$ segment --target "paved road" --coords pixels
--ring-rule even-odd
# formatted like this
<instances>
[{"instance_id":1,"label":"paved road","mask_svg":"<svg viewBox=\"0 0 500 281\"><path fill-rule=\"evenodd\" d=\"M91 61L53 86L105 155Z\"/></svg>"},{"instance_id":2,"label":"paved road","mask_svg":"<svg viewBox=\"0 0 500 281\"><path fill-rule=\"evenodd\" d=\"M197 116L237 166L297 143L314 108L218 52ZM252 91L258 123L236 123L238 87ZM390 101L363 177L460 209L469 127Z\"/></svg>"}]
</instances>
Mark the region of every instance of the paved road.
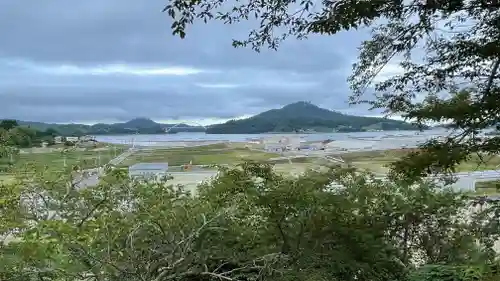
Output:
<instances>
[{"instance_id":1,"label":"paved road","mask_svg":"<svg viewBox=\"0 0 500 281\"><path fill-rule=\"evenodd\" d=\"M89 169L83 171L82 177L77 177L75 181L77 188L84 188L97 185L99 182L99 177L104 174L104 169L102 166L97 168ZM118 165L138 150L134 148L130 148L113 159L107 163L113 165Z\"/></svg>"},{"instance_id":2,"label":"paved road","mask_svg":"<svg viewBox=\"0 0 500 281\"><path fill-rule=\"evenodd\" d=\"M129 149L125 151L119 155L115 158L111 160L110 160L108 164L114 165L118 165L122 162L127 158L131 156L132 154L138 150L139 149L133 148L129 148Z\"/></svg>"}]
</instances>

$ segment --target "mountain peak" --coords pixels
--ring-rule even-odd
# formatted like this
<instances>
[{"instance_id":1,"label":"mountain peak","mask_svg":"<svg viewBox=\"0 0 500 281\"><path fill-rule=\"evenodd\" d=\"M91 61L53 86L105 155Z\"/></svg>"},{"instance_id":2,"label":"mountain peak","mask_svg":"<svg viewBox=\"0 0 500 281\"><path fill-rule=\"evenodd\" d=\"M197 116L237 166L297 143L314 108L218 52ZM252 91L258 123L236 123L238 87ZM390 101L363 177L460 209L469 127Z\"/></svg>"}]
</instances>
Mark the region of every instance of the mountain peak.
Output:
<instances>
[{"instance_id":1,"label":"mountain peak","mask_svg":"<svg viewBox=\"0 0 500 281\"><path fill-rule=\"evenodd\" d=\"M272 109L261 113L247 119L235 120L221 124L211 126L207 131L209 133L257 133L280 132L299 132L303 131L314 132L351 132L373 130L411 130L416 128L410 124L400 121L381 118L368 117L347 115L316 106L310 102L304 101L294 102L279 109Z\"/></svg>"},{"instance_id":2,"label":"mountain peak","mask_svg":"<svg viewBox=\"0 0 500 281\"><path fill-rule=\"evenodd\" d=\"M315 105L310 102L303 101L299 101L299 102L292 103L285 106L281 109L302 109L306 108L311 109L319 109L319 107Z\"/></svg>"},{"instance_id":3,"label":"mountain peak","mask_svg":"<svg viewBox=\"0 0 500 281\"><path fill-rule=\"evenodd\" d=\"M141 117L137 118L135 118L125 123L125 125L132 127L138 128L139 127L150 127L157 126L158 124L152 120L147 118Z\"/></svg>"}]
</instances>

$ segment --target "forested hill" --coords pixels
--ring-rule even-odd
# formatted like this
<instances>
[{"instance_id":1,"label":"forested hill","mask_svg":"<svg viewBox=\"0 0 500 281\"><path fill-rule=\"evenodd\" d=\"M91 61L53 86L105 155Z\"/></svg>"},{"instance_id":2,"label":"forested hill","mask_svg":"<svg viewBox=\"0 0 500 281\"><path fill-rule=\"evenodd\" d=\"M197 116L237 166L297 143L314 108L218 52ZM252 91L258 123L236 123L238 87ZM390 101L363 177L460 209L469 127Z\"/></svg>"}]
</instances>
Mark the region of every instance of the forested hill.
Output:
<instances>
[{"instance_id":1,"label":"forested hill","mask_svg":"<svg viewBox=\"0 0 500 281\"><path fill-rule=\"evenodd\" d=\"M123 123L118 123L108 124L100 123L92 125L76 124L56 124L39 122L21 121L17 121L20 125L29 127L43 131L50 129L54 130L59 134L65 136L99 135L126 134L162 134L168 131L169 133L186 132L204 132L205 128L198 126L192 126L185 124L167 124L157 123L152 120L145 118L136 118Z\"/></svg>"},{"instance_id":2,"label":"forested hill","mask_svg":"<svg viewBox=\"0 0 500 281\"><path fill-rule=\"evenodd\" d=\"M418 128L411 124L405 122L385 118L367 117L348 115L324 109L307 102L297 102L286 106L280 109L274 109L267 111L246 119L236 120L232 120L222 124L212 125L207 129L207 133L220 134L245 134L275 132L354 132L384 130L414 130Z\"/></svg>"}]
</instances>

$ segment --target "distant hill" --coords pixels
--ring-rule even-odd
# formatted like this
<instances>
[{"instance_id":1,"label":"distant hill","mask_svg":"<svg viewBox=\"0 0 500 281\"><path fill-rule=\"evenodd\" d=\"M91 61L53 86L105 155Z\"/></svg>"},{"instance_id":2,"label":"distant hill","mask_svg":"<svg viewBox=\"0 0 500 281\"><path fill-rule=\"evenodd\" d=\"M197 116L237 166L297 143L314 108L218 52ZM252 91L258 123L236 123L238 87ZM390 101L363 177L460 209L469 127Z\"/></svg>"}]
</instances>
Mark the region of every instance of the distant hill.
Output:
<instances>
[{"instance_id":1,"label":"distant hill","mask_svg":"<svg viewBox=\"0 0 500 281\"><path fill-rule=\"evenodd\" d=\"M212 125L207 129L207 133L220 134L246 134L276 132L330 132L334 131L339 132L354 132L367 131L390 130L415 130L419 128L411 124L401 121L383 118L354 116L328 110L317 106L307 102L297 102L283 107L283 108L266 111L252 117L246 119L236 120L232 120L222 124Z\"/></svg>"},{"instance_id":2,"label":"distant hill","mask_svg":"<svg viewBox=\"0 0 500 281\"><path fill-rule=\"evenodd\" d=\"M136 118L123 123L108 124L100 123L92 125L76 124L60 124L25 121L17 121L22 126L28 126L38 130L45 131L50 128L55 130L60 134L64 136L98 135L129 134L162 134L168 132L168 133L187 132L204 132L206 128L199 126L192 126L185 124L167 124L157 123L150 119L144 118Z\"/></svg>"}]
</instances>

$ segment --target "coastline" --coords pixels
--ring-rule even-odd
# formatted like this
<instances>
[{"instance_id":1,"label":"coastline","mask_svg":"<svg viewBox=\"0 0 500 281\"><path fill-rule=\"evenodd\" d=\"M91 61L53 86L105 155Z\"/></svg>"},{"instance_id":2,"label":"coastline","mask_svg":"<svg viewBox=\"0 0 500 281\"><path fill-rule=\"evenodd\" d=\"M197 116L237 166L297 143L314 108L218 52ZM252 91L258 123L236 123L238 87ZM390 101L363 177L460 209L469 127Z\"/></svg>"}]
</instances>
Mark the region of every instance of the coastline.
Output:
<instances>
[{"instance_id":1,"label":"coastline","mask_svg":"<svg viewBox=\"0 0 500 281\"><path fill-rule=\"evenodd\" d=\"M363 132L351 133L323 133L309 134L293 133L271 134L215 134L193 133L163 134L156 135L152 134L143 135L139 134L129 135L106 135L96 136L96 141L114 144L120 144L141 147L185 147L201 145L207 145L219 143L246 143L269 138L287 137L300 138L303 142L310 143L332 140L338 149L345 149L350 151L369 150L378 150L407 147L415 147L420 143L435 137L446 135L446 130L408 131L404 131Z\"/></svg>"}]
</instances>

